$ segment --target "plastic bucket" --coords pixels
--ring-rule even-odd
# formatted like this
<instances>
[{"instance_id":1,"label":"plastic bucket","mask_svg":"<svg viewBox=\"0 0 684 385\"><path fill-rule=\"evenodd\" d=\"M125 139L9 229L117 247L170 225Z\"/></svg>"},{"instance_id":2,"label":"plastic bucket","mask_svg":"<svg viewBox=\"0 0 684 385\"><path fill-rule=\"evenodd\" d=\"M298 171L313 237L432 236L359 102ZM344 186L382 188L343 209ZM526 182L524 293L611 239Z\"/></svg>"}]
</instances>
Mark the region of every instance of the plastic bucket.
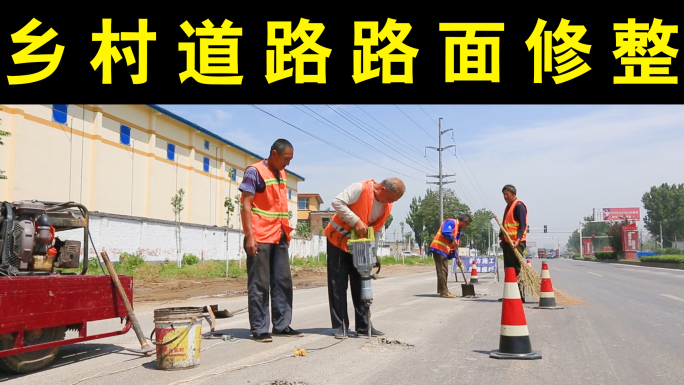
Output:
<instances>
[{"instance_id":1,"label":"plastic bucket","mask_svg":"<svg viewBox=\"0 0 684 385\"><path fill-rule=\"evenodd\" d=\"M181 307L174 308L155 309L154 314L155 327L154 331L158 369L167 370L174 370L191 368L200 364L200 352L202 317L202 307Z\"/></svg>"}]
</instances>

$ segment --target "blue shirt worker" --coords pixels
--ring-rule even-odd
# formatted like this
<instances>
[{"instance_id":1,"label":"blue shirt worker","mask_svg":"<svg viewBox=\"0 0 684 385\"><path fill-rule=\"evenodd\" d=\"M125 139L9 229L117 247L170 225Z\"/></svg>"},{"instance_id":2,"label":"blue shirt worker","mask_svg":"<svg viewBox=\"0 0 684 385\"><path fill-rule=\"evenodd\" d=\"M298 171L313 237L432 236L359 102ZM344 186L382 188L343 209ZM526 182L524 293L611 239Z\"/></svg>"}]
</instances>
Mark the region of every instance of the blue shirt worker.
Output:
<instances>
[{"instance_id":1,"label":"blue shirt worker","mask_svg":"<svg viewBox=\"0 0 684 385\"><path fill-rule=\"evenodd\" d=\"M447 282L448 272L448 260L456 258L459 266L463 266L457 255L457 251L460 241L462 230L466 228L472 220L469 214L464 214L455 219L450 218L445 220L435 236L429 248L435 261L437 277L437 290L441 298L455 298L455 295L448 290Z\"/></svg>"}]
</instances>

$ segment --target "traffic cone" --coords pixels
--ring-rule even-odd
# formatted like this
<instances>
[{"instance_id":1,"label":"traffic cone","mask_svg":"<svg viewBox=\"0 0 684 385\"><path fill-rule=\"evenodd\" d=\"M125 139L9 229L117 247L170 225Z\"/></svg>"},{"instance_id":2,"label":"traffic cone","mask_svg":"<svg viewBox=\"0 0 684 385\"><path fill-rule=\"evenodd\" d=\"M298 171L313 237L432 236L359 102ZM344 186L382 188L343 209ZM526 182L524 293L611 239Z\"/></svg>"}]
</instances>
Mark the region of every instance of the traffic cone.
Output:
<instances>
[{"instance_id":1,"label":"traffic cone","mask_svg":"<svg viewBox=\"0 0 684 385\"><path fill-rule=\"evenodd\" d=\"M472 261L471 273L470 278L470 283L473 284L478 283L478 277L477 273L476 262L474 258Z\"/></svg>"},{"instance_id":2,"label":"traffic cone","mask_svg":"<svg viewBox=\"0 0 684 385\"><path fill-rule=\"evenodd\" d=\"M557 307L554 292L547 263L542 261L541 280L540 300L538 306L534 307L536 309L563 309L563 307Z\"/></svg>"},{"instance_id":3,"label":"traffic cone","mask_svg":"<svg viewBox=\"0 0 684 385\"><path fill-rule=\"evenodd\" d=\"M541 352L532 350L526 319L518 286L517 279L514 268L506 268L505 273L504 294L502 306L501 328L499 349L495 350L490 353L490 358L507 359L542 359Z\"/></svg>"},{"instance_id":4,"label":"traffic cone","mask_svg":"<svg viewBox=\"0 0 684 385\"><path fill-rule=\"evenodd\" d=\"M532 266L531 261L530 259L527 259L526 262L530 267Z\"/></svg>"}]
</instances>

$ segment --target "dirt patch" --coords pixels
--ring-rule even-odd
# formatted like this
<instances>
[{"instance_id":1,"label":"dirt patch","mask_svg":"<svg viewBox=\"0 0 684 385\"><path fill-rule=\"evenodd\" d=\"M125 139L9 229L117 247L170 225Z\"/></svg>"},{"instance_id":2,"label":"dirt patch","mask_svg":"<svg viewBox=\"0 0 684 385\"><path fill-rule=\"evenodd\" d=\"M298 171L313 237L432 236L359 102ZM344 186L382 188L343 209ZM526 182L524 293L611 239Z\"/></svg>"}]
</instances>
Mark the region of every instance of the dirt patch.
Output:
<instances>
[{"instance_id":1,"label":"dirt patch","mask_svg":"<svg viewBox=\"0 0 684 385\"><path fill-rule=\"evenodd\" d=\"M276 381L263 382L259 385L310 385L305 382L297 381L286 381L278 380Z\"/></svg>"},{"instance_id":2,"label":"dirt patch","mask_svg":"<svg viewBox=\"0 0 684 385\"><path fill-rule=\"evenodd\" d=\"M247 278L222 278L200 279L151 278L151 279L134 280L134 299L135 303L146 302L171 301L210 297L223 298L242 296L247 296ZM315 268L303 268L299 266L291 266L293 286L296 290L318 287L327 286L327 269L323 267ZM434 271L434 265L386 265L381 268L379 279L395 276L401 276L411 274Z\"/></svg>"},{"instance_id":3,"label":"dirt patch","mask_svg":"<svg viewBox=\"0 0 684 385\"><path fill-rule=\"evenodd\" d=\"M457 298L466 298L471 299L482 298L486 296L491 296L495 294L491 293L487 293L477 294L476 292L475 296L467 295L469 296L456 295Z\"/></svg>"},{"instance_id":4,"label":"dirt patch","mask_svg":"<svg viewBox=\"0 0 684 385\"><path fill-rule=\"evenodd\" d=\"M369 351L378 351L382 352L386 351L405 350L414 348L414 345L403 342L396 340L391 340L384 337L381 337L373 339L362 347L362 350Z\"/></svg>"},{"instance_id":5,"label":"dirt patch","mask_svg":"<svg viewBox=\"0 0 684 385\"><path fill-rule=\"evenodd\" d=\"M588 303L581 300L554 289L554 296L556 300L556 304L559 305L579 305L586 304Z\"/></svg>"},{"instance_id":6,"label":"dirt patch","mask_svg":"<svg viewBox=\"0 0 684 385\"><path fill-rule=\"evenodd\" d=\"M264 382L259 385L308 385L307 383L298 381L288 381L278 380L276 381Z\"/></svg>"}]
</instances>

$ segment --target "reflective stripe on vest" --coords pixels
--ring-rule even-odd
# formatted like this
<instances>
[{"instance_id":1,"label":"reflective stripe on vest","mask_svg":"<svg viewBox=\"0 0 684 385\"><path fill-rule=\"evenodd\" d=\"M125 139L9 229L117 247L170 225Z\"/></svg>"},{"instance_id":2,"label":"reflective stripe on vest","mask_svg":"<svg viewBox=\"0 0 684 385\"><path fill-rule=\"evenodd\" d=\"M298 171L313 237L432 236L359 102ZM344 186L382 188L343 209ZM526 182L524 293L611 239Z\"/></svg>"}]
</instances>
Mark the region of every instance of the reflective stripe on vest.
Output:
<instances>
[{"instance_id":1,"label":"reflective stripe on vest","mask_svg":"<svg viewBox=\"0 0 684 385\"><path fill-rule=\"evenodd\" d=\"M348 231L343 228L338 224L334 222L331 221L330 223L334 228L345 236L347 236L347 237L351 235L351 231Z\"/></svg>"},{"instance_id":2,"label":"reflective stripe on vest","mask_svg":"<svg viewBox=\"0 0 684 385\"><path fill-rule=\"evenodd\" d=\"M262 160L249 166L255 168L260 176L264 181L266 186L262 193L255 193L250 211L251 215L252 229L256 243L277 244L280 242L283 232L285 233L287 242L289 242L292 229L289 224L289 213L287 195L287 183L285 170L278 171L280 178L280 182L275 176L274 171L269 168Z\"/></svg>"},{"instance_id":3,"label":"reflective stripe on vest","mask_svg":"<svg viewBox=\"0 0 684 385\"><path fill-rule=\"evenodd\" d=\"M430 248L441 251L443 253L448 256L455 248L452 248L452 242L445 237L441 231L447 221L453 220L455 224L454 229L452 232L452 239L456 240L456 236L459 231L459 221L452 218L448 218L443 222L433 240L430 245Z\"/></svg>"},{"instance_id":4,"label":"reflective stripe on vest","mask_svg":"<svg viewBox=\"0 0 684 385\"><path fill-rule=\"evenodd\" d=\"M349 205L349 209L357 215L361 221L374 229L376 233L380 230L389 216L393 205L392 203L384 204L384 213L372 223L369 223L370 216L374 205L374 192L373 187L376 181L372 180L362 181L362 191L358 200L354 203ZM331 244L348 253L347 242L351 234L352 227L341 218L336 213L326 227L324 233Z\"/></svg>"},{"instance_id":5,"label":"reflective stripe on vest","mask_svg":"<svg viewBox=\"0 0 684 385\"><path fill-rule=\"evenodd\" d=\"M518 203L522 203L526 210L525 220L526 224L528 223L528 218L526 205L521 200L517 199L506 207L504 217L503 224L503 231L507 233L513 242L517 241L517 236L520 224L519 222L515 220L514 215L515 208ZM528 230L527 226L526 227L521 238L521 242L526 241L526 237Z\"/></svg>"}]
</instances>

